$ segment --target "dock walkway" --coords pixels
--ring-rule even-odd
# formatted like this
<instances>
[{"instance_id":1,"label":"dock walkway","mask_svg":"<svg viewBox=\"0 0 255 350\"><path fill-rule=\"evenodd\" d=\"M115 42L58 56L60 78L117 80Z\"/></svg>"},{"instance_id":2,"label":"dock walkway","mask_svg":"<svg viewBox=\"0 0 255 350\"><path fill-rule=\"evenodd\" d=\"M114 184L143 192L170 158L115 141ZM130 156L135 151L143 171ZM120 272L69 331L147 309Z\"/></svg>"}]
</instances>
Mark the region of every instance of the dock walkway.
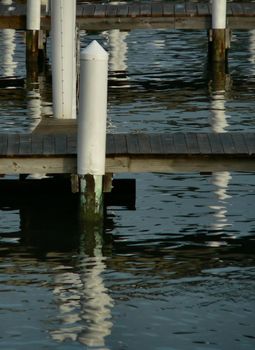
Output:
<instances>
[{"instance_id":1,"label":"dock walkway","mask_svg":"<svg viewBox=\"0 0 255 350\"><path fill-rule=\"evenodd\" d=\"M238 132L232 133L181 133L145 134L141 133L133 134L107 134L106 173L141 172L178 172L237 171L255 171L255 133L242 133ZM76 161L77 155L76 142L76 133L61 133L49 134L35 133L33 134L0 134L0 174L61 173L76 173Z\"/></svg>"},{"instance_id":2,"label":"dock walkway","mask_svg":"<svg viewBox=\"0 0 255 350\"><path fill-rule=\"evenodd\" d=\"M199 2L182 1L180 2L135 2L115 4L96 4L90 3L77 5L77 24L80 29L89 30L102 30L119 29L123 30L159 28L186 29L201 29L205 30L211 27L211 3ZM231 2L227 4L227 21L229 29L244 29L246 30L255 29L255 2L247 2L233 3ZM0 5L0 28L11 28L19 30L26 30L26 5L16 5L8 6ZM41 30L50 30L50 14L42 13L41 22Z\"/></svg>"}]
</instances>

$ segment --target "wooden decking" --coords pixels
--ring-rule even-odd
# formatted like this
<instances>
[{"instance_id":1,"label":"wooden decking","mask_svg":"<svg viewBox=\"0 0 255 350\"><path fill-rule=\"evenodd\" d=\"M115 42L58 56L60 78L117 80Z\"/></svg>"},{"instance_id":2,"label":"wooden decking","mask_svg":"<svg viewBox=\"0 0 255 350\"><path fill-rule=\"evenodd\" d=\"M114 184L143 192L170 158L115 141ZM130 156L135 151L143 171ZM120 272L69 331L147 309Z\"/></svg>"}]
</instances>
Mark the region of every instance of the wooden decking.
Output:
<instances>
[{"instance_id":1,"label":"wooden decking","mask_svg":"<svg viewBox=\"0 0 255 350\"><path fill-rule=\"evenodd\" d=\"M255 133L224 133L220 134L212 133L178 133L154 134L107 134L106 172L110 173L133 172L185 172L196 171L200 172L207 171L255 171ZM76 173L76 133L64 134L48 134L36 133L27 135L15 134L0 134L0 174L45 173Z\"/></svg>"},{"instance_id":2,"label":"wooden decking","mask_svg":"<svg viewBox=\"0 0 255 350\"><path fill-rule=\"evenodd\" d=\"M77 5L77 23L80 29L89 30L104 30L115 29L129 30L139 28L162 28L185 29L209 29L211 25L211 3L182 1L180 2L141 2L113 4L96 4L90 3L81 5ZM227 7L227 20L229 29L245 29L247 30L255 28L255 2L248 2L234 3L230 2ZM8 6L0 5L0 28L26 29L26 5L20 5ZM50 29L50 14L42 13L41 24L43 29Z\"/></svg>"}]
</instances>

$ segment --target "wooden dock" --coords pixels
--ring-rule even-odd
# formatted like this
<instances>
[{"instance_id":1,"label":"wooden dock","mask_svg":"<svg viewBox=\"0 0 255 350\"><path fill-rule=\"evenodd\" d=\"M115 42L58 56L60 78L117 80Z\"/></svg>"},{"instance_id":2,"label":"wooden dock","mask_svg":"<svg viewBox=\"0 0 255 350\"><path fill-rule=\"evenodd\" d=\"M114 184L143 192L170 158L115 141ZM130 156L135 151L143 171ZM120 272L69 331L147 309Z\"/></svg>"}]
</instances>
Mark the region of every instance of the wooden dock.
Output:
<instances>
[{"instance_id":1,"label":"wooden dock","mask_svg":"<svg viewBox=\"0 0 255 350\"><path fill-rule=\"evenodd\" d=\"M133 134L107 134L106 173L145 172L202 172L225 171L255 171L255 133L242 133L238 132L232 133L181 133L145 134L141 133ZM0 174L29 174L33 173L52 174L76 174L76 132L70 133L57 133L47 134L43 133L25 134L0 134Z\"/></svg>"},{"instance_id":2,"label":"wooden dock","mask_svg":"<svg viewBox=\"0 0 255 350\"><path fill-rule=\"evenodd\" d=\"M140 2L116 4L96 4L90 3L77 5L77 24L80 29L91 31L95 30L97 31L115 29L127 30L138 29L162 28L179 29L200 29L205 30L211 28L211 7L210 3L200 2L180 1L182 2ZM230 2L227 6L227 24L230 29L240 29L249 30L255 28L255 2L246 2L234 3ZM8 6L0 5L0 28L11 28L19 30L26 30L26 5L14 5L8 10ZM41 22L42 30L50 30L50 13L42 13Z\"/></svg>"}]
</instances>

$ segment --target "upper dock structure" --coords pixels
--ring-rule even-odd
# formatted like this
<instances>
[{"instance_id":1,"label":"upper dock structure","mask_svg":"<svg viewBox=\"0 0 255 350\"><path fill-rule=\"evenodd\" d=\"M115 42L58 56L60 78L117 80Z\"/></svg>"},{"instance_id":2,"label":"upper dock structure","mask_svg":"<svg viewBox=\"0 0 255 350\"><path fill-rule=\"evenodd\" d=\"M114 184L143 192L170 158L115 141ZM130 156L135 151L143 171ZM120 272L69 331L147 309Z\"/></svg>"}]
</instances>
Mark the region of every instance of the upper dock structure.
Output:
<instances>
[{"instance_id":1,"label":"upper dock structure","mask_svg":"<svg viewBox=\"0 0 255 350\"><path fill-rule=\"evenodd\" d=\"M77 4L76 15L78 16L76 21L79 29L90 30L99 30L119 29L124 30L158 28L181 29L187 29L191 30L195 29L206 30L211 28L211 18L212 10L210 2L207 3L203 2L179 1L177 2L133 2L113 4L110 3L106 4L91 3ZM235 29L246 30L255 29L255 2L229 2L227 5L227 26L231 29ZM0 4L0 28L11 28L19 30L26 30L26 5L14 5L9 8ZM44 11L41 17L41 30L49 30L51 21L50 18L51 14Z\"/></svg>"}]
</instances>

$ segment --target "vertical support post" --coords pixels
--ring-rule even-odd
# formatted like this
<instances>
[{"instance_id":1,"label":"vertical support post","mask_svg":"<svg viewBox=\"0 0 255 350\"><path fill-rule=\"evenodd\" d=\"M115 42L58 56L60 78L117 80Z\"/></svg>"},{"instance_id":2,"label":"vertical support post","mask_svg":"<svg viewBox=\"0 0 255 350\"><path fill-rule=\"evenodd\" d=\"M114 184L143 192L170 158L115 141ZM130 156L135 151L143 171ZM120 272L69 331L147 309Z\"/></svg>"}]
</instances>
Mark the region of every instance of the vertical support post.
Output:
<instances>
[{"instance_id":1,"label":"vertical support post","mask_svg":"<svg viewBox=\"0 0 255 350\"><path fill-rule=\"evenodd\" d=\"M33 67L38 64L39 56L39 33L40 29L41 11L41 0L27 0L27 8L26 27L27 31L26 32L26 62L28 72Z\"/></svg>"},{"instance_id":2,"label":"vertical support post","mask_svg":"<svg viewBox=\"0 0 255 350\"><path fill-rule=\"evenodd\" d=\"M81 52L80 73L80 87L79 106L78 129L78 141L77 166L80 186L81 206L82 216L88 221L96 221L103 218L103 176L105 173L106 132L107 108L108 53L94 40L88 47Z\"/></svg>"},{"instance_id":3,"label":"vertical support post","mask_svg":"<svg viewBox=\"0 0 255 350\"><path fill-rule=\"evenodd\" d=\"M226 0L212 0L212 28L209 32L209 60L212 62L227 62L227 51L229 47L229 29L227 29L226 16L226 12L227 4Z\"/></svg>"},{"instance_id":4,"label":"vertical support post","mask_svg":"<svg viewBox=\"0 0 255 350\"><path fill-rule=\"evenodd\" d=\"M53 93L53 109L55 118L64 119L76 119L76 29L75 31L76 23L76 0L51 0L51 15L52 55L52 71Z\"/></svg>"}]
</instances>

